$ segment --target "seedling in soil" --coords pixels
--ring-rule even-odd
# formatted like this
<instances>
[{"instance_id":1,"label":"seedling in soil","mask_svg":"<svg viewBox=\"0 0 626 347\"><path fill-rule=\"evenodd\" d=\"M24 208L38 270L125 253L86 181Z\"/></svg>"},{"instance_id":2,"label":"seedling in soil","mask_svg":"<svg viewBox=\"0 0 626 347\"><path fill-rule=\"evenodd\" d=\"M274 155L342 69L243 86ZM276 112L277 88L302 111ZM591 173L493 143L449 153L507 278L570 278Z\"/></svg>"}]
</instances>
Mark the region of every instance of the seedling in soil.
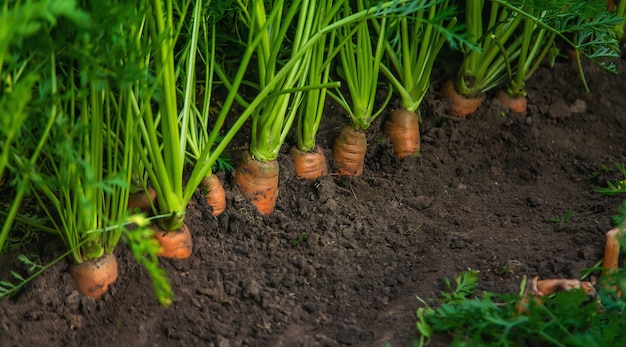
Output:
<instances>
[{"instance_id":1,"label":"seedling in soil","mask_svg":"<svg viewBox=\"0 0 626 347\"><path fill-rule=\"evenodd\" d=\"M552 223L557 223L562 224L567 223L571 220L572 216L572 212L571 209L568 208L565 215L564 215L560 217L552 216L548 218L548 221Z\"/></svg>"},{"instance_id":2,"label":"seedling in soil","mask_svg":"<svg viewBox=\"0 0 626 347\"><path fill-rule=\"evenodd\" d=\"M623 163L616 163L615 166L617 170L621 173L622 177L616 180L607 182L607 188L600 188L596 190L596 192L607 195L616 195L622 193L626 193L626 165ZM607 168L608 169L603 171L608 172L613 172L612 169Z\"/></svg>"},{"instance_id":3,"label":"seedling in soil","mask_svg":"<svg viewBox=\"0 0 626 347\"><path fill-rule=\"evenodd\" d=\"M305 242L308 238L308 234L306 233L302 233L299 238L291 241L290 244L294 247L298 246L300 243Z\"/></svg>"}]
</instances>

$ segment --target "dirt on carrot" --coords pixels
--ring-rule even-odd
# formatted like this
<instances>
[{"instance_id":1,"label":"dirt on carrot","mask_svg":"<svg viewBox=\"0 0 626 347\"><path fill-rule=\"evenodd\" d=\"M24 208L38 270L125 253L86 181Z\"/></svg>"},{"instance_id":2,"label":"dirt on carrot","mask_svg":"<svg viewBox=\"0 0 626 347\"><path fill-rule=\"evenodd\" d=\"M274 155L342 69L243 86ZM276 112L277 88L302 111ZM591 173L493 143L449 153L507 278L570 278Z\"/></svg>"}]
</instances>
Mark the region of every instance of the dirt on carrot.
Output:
<instances>
[{"instance_id":1,"label":"dirt on carrot","mask_svg":"<svg viewBox=\"0 0 626 347\"><path fill-rule=\"evenodd\" d=\"M290 154L293 158L294 162L294 167L297 175L301 178L311 180L315 180L320 177L328 175L328 165L323 150L317 145L314 150L310 152L304 152L297 148L297 146L293 146L290 150Z\"/></svg>"},{"instance_id":2,"label":"dirt on carrot","mask_svg":"<svg viewBox=\"0 0 626 347\"><path fill-rule=\"evenodd\" d=\"M199 185L199 189L204 192L206 188L205 198L208 204L212 209L213 216L218 216L224 212L226 208L226 198L225 191L217 175L211 173L211 176L204 178Z\"/></svg>"},{"instance_id":3,"label":"dirt on carrot","mask_svg":"<svg viewBox=\"0 0 626 347\"><path fill-rule=\"evenodd\" d=\"M527 100L526 96L513 96L511 95L503 89L497 93L497 100L505 106L511 111L520 114L526 114L527 110Z\"/></svg>"},{"instance_id":4,"label":"dirt on carrot","mask_svg":"<svg viewBox=\"0 0 626 347\"><path fill-rule=\"evenodd\" d=\"M235 173L234 182L245 197L258 208L261 213L266 216L271 214L274 210L276 204L278 189L279 166L276 160L265 162L254 159L248 151L245 151L237 168Z\"/></svg>"},{"instance_id":5,"label":"dirt on carrot","mask_svg":"<svg viewBox=\"0 0 626 347\"><path fill-rule=\"evenodd\" d=\"M189 229L185 223L179 231L164 231L155 224L151 226L154 231L154 237L160 242L162 250L159 254L160 257L179 259L185 259L191 256L193 248L193 241Z\"/></svg>"},{"instance_id":6,"label":"dirt on carrot","mask_svg":"<svg viewBox=\"0 0 626 347\"><path fill-rule=\"evenodd\" d=\"M71 264L69 267L70 274L75 283L78 290L83 294L93 298L100 299L109 290L109 286L117 280L118 276L118 266L116 258L113 254L106 254L96 260L86 261L80 264Z\"/></svg>"},{"instance_id":7,"label":"dirt on carrot","mask_svg":"<svg viewBox=\"0 0 626 347\"><path fill-rule=\"evenodd\" d=\"M384 134L389 138L393 146L394 153L401 158L415 155L419 153L420 145L419 120L419 116L414 112L399 108L391 111L383 129Z\"/></svg>"},{"instance_id":8,"label":"dirt on carrot","mask_svg":"<svg viewBox=\"0 0 626 347\"><path fill-rule=\"evenodd\" d=\"M340 176L344 175L357 177L362 175L364 167L364 160L367 147L367 139L365 133L355 129L348 125L344 125L335 139L332 151L332 159L336 166L336 174Z\"/></svg>"},{"instance_id":9,"label":"dirt on carrot","mask_svg":"<svg viewBox=\"0 0 626 347\"><path fill-rule=\"evenodd\" d=\"M484 93L474 97L466 97L458 93L454 85L453 81L450 80L443 84L441 91L441 96L449 101L448 116L463 119L469 115L477 111L481 104L485 101L486 97Z\"/></svg>"}]
</instances>

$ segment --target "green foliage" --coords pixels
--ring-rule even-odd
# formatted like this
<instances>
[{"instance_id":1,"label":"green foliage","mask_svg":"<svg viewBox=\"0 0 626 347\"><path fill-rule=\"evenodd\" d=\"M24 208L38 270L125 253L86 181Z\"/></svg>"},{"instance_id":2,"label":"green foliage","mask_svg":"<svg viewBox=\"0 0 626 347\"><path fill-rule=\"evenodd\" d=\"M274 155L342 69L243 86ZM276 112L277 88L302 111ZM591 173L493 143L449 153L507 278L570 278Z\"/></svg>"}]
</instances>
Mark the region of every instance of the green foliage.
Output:
<instances>
[{"instance_id":1,"label":"green foliage","mask_svg":"<svg viewBox=\"0 0 626 347\"><path fill-rule=\"evenodd\" d=\"M304 232L298 237L299 238L290 241L290 244L294 247L295 247L304 242L308 239L308 234Z\"/></svg>"},{"instance_id":2,"label":"green foliage","mask_svg":"<svg viewBox=\"0 0 626 347\"><path fill-rule=\"evenodd\" d=\"M34 262L27 256L23 254L18 255L18 259L20 262L28 267L27 273L35 273L28 278L24 278L23 276L18 273L14 271L10 271L11 277L17 282L16 284L5 280L0 281L0 299L7 298L12 296L16 294L25 284L29 282L45 270L51 266L51 263L47 266L42 266ZM36 259L37 255L30 255Z\"/></svg>"},{"instance_id":3,"label":"green foliage","mask_svg":"<svg viewBox=\"0 0 626 347\"><path fill-rule=\"evenodd\" d=\"M626 37L626 1L619 1L611 0L607 2L607 7L613 6L613 8L609 8L609 10L615 13L617 17L621 18L623 21L616 25L613 29L618 40L622 43ZM614 3L617 2L617 4Z\"/></svg>"},{"instance_id":4,"label":"green foliage","mask_svg":"<svg viewBox=\"0 0 626 347\"><path fill-rule=\"evenodd\" d=\"M149 224L149 220L140 215L127 216L123 222L113 225L106 229L120 229L122 232L122 239L130 248L136 261L146 269L152 281L156 296L159 303L165 307L169 306L172 302L173 295L170 284L165 271L159 266L157 254L160 252L160 244L152 237L153 233L152 229L145 227ZM67 252L47 264L43 265L37 263L32 260L39 257L36 255L27 255L20 254L17 259L29 268L27 270L29 276L25 277L14 271L10 271L13 282L6 280L0 281L0 299L8 298L14 295L18 292L27 284L60 261L64 259L77 250L70 248ZM106 232L106 230L92 230L85 233L89 234ZM132 230L128 228L129 224L135 226ZM82 244L77 244L77 248L82 246Z\"/></svg>"},{"instance_id":5,"label":"green foliage","mask_svg":"<svg viewBox=\"0 0 626 347\"><path fill-rule=\"evenodd\" d=\"M495 87L508 77L513 84L507 88L515 95L525 95L523 82L529 77L550 49L556 36L560 38L580 54L610 72L615 72L615 64L606 62L608 58L619 57L619 44L612 29L621 21L615 14L607 11L604 0L499 0L489 1L467 0L465 9L468 32L480 50L464 46L464 57L455 86L460 93L467 96L477 95ZM577 60L580 75L587 91L588 89L579 56ZM518 58L517 64L512 63ZM518 75L513 79L514 72Z\"/></svg>"},{"instance_id":6,"label":"green foliage","mask_svg":"<svg viewBox=\"0 0 626 347\"><path fill-rule=\"evenodd\" d=\"M43 102L49 99L53 83L44 77L49 68L54 49L61 47L50 34L52 30L65 25L87 26L90 18L82 11L76 8L76 1L41 0L35 1L5 3L0 10L0 77L0 142L0 180L8 167L13 172L15 192L0 230L0 251L3 249L23 198L29 191L29 184L32 169L38 159L41 150L47 142L49 131L55 119L44 111L48 104Z\"/></svg>"},{"instance_id":7,"label":"green foliage","mask_svg":"<svg viewBox=\"0 0 626 347\"><path fill-rule=\"evenodd\" d=\"M579 73L586 90L589 91L580 60L580 55L584 56L605 70L613 73L617 73L615 63L606 61L620 56L619 42L616 38L614 28L623 21L614 13L607 11L605 0L510 0L496 0L494 1L509 9L518 15L531 20L540 28L555 34L559 37L576 51Z\"/></svg>"},{"instance_id":8,"label":"green foliage","mask_svg":"<svg viewBox=\"0 0 626 347\"><path fill-rule=\"evenodd\" d=\"M595 191L602 194L611 196L626 193L626 167L624 163L615 163L615 167L621 175L621 177L613 181L607 181L607 187L603 188L599 188ZM608 173L614 171L602 164L603 172ZM595 173L594 173L596 177L600 173Z\"/></svg>"},{"instance_id":9,"label":"green foliage","mask_svg":"<svg viewBox=\"0 0 626 347\"><path fill-rule=\"evenodd\" d=\"M421 335L420 346L427 345L430 338L439 333L449 333L452 337L451 346L514 346L535 345L568 346L623 346L626 342L626 334L623 334L626 322L621 318L625 303L623 299L617 298L614 291L610 290L601 291L599 299L590 298L583 290L574 290L543 297L541 303L531 299L527 309L521 314L517 312L521 297L517 295L507 295L484 292L479 295L475 293L477 278L475 270L459 274L457 278L457 287L441 294L440 300L441 304L438 308L420 307L417 311L417 328Z\"/></svg>"},{"instance_id":10,"label":"green foliage","mask_svg":"<svg viewBox=\"0 0 626 347\"><path fill-rule=\"evenodd\" d=\"M133 230L126 230L123 234L122 240L129 246L137 263L144 266L151 278L156 297L158 301L162 306L167 307L172 304L173 294L169 280L164 269L159 266L158 257L157 255L160 251L160 244L153 236L154 231L147 227L148 221L140 216L134 216L131 220L136 223L137 228Z\"/></svg>"},{"instance_id":11,"label":"green foliage","mask_svg":"<svg viewBox=\"0 0 626 347\"><path fill-rule=\"evenodd\" d=\"M615 167L617 171L621 176L613 181L607 181L607 187L601 188L596 189L596 192L606 195L612 196L626 193L626 165L623 163L615 163ZM626 198L619 207L618 205L618 213L612 216L612 220L615 226L619 226L623 225L626 220ZM604 173L610 173L614 171L603 164L602 167Z\"/></svg>"},{"instance_id":12,"label":"green foliage","mask_svg":"<svg viewBox=\"0 0 626 347\"><path fill-rule=\"evenodd\" d=\"M430 79L432 70L440 51L447 41L453 49L457 49L464 45L474 48L473 43L469 41L465 26L457 23L457 7L446 1L424 1L411 4L418 7L415 12L401 17L391 19L388 25L386 37L382 38L385 42L385 58L380 67L382 72L392 84L396 93L400 95L401 105L404 109L414 112L419 112L419 107L430 86ZM376 30L379 34L382 28L377 21L373 21Z\"/></svg>"},{"instance_id":13,"label":"green foliage","mask_svg":"<svg viewBox=\"0 0 626 347\"><path fill-rule=\"evenodd\" d=\"M552 223L561 223L559 224L567 223L570 221L573 215L571 209L568 208L563 216L559 217L555 216L552 216L548 218L548 221Z\"/></svg>"}]
</instances>

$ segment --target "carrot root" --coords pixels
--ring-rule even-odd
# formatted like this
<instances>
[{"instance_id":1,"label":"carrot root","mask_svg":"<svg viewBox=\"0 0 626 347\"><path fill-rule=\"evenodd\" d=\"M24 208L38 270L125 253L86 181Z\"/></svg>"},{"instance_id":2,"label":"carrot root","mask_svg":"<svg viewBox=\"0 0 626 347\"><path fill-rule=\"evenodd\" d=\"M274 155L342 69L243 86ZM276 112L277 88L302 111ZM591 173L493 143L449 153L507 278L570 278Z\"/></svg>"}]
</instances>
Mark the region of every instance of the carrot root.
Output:
<instances>
[{"instance_id":1,"label":"carrot root","mask_svg":"<svg viewBox=\"0 0 626 347\"><path fill-rule=\"evenodd\" d=\"M205 197L209 206L211 206L213 215L218 216L225 211L226 207L226 200L225 191L217 175L211 173L211 176L204 178L201 182L199 187L202 192L206 189Z\"/></svg>"},{"instance_id":2,"label":"carrot root","mask_svg":"<svg viewBox=\"0 0 626 347\"><path fill-rule=\"evenodd\" d=\"M243 157L236 170L234 181L244 196L252 203L253 203L264 216L270 215L274 210L277 198L278 190L278 186L279 166L276 160L265 162L254 159L248 151L245 151Z\"/></svg>"},{"instance_id":3,"label":"carrot root","mask_svg":"<svg viewBox=\"0 0 626 347\"><path fill-rule=\"evenodd\" d=\"M335 140L332 151L332 158L337 167L336 174L340 176L344 175L357 177L362 175L364 167L364 163L367 146L367 141L365 133L357 130L345 124L341 129Z\"/></svg>"},{"instance_id":4,"label":"carrot root","mask_svg":"<svg viewBox=\"0 0 626 347\"><path fill-rule=\"evenodd\" d=\"M517 309L519 314L525 312L531 300L536 300L540 305L542 302L541 297L565 291L569 291L577 289L583 290L591 299L597 297L597 293L592 282L572 279L553 279L539 280L539 277L537 276L527 282L527 285L522 299Z\"/></svg>"},{"instance_id":5,"label":"carrot root","mask_svg":"<svg viewBox=\"0 0 626 347\"><path fill-rule=\"evenodd\" d=\"M290 151L290 155L294 158L294 167L297 175L301 178L311 180L315 180L320 177L328 175L328 167L323 150L317 145L314 150L310 152L306 152L302 151L295 146L293 146Z\"/></svg>"},{"instance_id":6,"label":"carrot root","mask_svg":"<svg viewBox=\"0 0 626 347\"><path fill-rule=\"evenodd\" d=\"M469 115L475 112L487 97L484 93L474 97L469 97L469 98L458 93L454 85L453 81L448 81L442 86L441 93L442 97L449 100L450 103L448 113L449 116L464 119Z\"/></svg>"},{"instance_id":7,"label":"carrot root","mask_svg":"<svg viewBox=\"0 0 626 347\"><path fill-rule=\"evenodd\" d=\"M80 264L74 264L70 265L69 270L71 276L75 283L78 290L83 294L96 299L101 299L104 294L109 290L109 286L116 281L118 274L118 267L116 257L112 254L107 254L97 259L84 262Z\"/></svg>"},{"instance_id":8,"label":"carrot root","mask_svg":"<svg viewBox=\"0 0 626 347\"><path fill-rule=\"evenodd\" d=\"M604 255L603 260L603 275L611 274L616 272L618 268L618 264L620 248L619 236L620 236L619 228L615 228L606 233L606 242Z\"/></svg>"},{"instance_id":9,"label":"carrot root","mask_svg":"<svg viewBox=\"0 0 626 347\"><path fill-rule=\"evenodd\" d=\"M527 110L527 100L526 96L513 96L509 94L506 90L500 90L497 94L497 99L506 107L513 112L520 114L526 114Z\"/></svg>"},{"instance_id":10,"label":"carrot root","mask_svg":"<svg viewBox=\"0 0 626 347\"><path fill-rule=\"evenodd\" d=\"M191 256L193 247L193 241L189 229L185 223L180 230L174 231L166 231L153 224L152 228L154 232L154 236L159 242L161 246L161 251L158 256L167 258L178 259L185 259Z\"/></svg>"},{"instance_id":11,"label":"carrot root","mask_svg":"<svg viewBox=\"0 0 626 347\"><path fill-rule=\"evenodd\" d=\"M146 211L150 209L156 198L156 192L153 188L149 187L148 189L148 193L142 191L129 195L128 206L127 204L127 209L131 211L135 211L138 209L142 211Z\"/></svg>"},{"instance_id":12,"label":"carrot root","mask_svg":"<svg viewBox=\"0 0 626 347\"><path fill-rule=\"evenodd\" d=\"M412 156L420 152L419 116L414 112L403 109L395 109L390 112L389 117L385 123L383 132L390 140L393 146L394 152L400 158Z\"/></svg>"}]
</instances>

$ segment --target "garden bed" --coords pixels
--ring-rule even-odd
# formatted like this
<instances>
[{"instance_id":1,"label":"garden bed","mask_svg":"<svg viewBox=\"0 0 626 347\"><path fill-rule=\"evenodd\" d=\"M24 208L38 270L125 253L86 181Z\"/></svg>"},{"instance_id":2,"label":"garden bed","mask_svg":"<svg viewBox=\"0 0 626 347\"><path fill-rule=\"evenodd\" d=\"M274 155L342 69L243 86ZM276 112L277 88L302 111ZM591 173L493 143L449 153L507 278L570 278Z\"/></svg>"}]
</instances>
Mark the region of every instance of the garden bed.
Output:
<instances>
[{"instance_id":1,"label":"garden bed","mask_svg":"<svg viewBox=\"0 0 626 347\"><path fill-rule=\"evenodd\" d=\"M624 61L618 61L618 77L590 65L586 70L592 93L585 92L574 67L567 62L539 70L528 83L529 113L525 116L509 114L495 101L488 100L475 115L461 122L442 117L443 106L431 91L422 109L422 157L397 160L381 130L384 114L367 133L369 145L363 177L309 182L296 178L286 144L279 158L281 166L279 195L275 213L264 218L232 186L231 173L222 177L228 196L227 212L215 219L199 196L190 203L187 220L194 238L193 256L185 260L162 259L175 293L174 303L166 310L157 304L147 272L135 263L124 244L117 248L120 277L102 301L78 294L62 260L9 300L0 301L0 345L63 346L157 345L162 346L382 346L388 341L393 346L409 346L416 337L415 312L421 303L415 298L432 299L445 289L444 280L470 268L480 271L479 289L502 293L517 293L523 276L579 278L582 270L594 266L602 258L605 232L611 228L611 218L621 200L596 193L595 189L620 176L608 169L626 161L626 82ZM345 117L338 107L331 108L319 134L319 144L328 149ZM61 241L45 238L22 251L39 253L44 264L64 252ZM8 279L8 270L22 271L13 253L0 258L1 279ZM235 161L246 139L243 133L232 145L229 154ZM444 73L432 80L435 91L448 76ZM446 337L438 337L431 346L445 345Z\"/></svg>"}]
</instances>

